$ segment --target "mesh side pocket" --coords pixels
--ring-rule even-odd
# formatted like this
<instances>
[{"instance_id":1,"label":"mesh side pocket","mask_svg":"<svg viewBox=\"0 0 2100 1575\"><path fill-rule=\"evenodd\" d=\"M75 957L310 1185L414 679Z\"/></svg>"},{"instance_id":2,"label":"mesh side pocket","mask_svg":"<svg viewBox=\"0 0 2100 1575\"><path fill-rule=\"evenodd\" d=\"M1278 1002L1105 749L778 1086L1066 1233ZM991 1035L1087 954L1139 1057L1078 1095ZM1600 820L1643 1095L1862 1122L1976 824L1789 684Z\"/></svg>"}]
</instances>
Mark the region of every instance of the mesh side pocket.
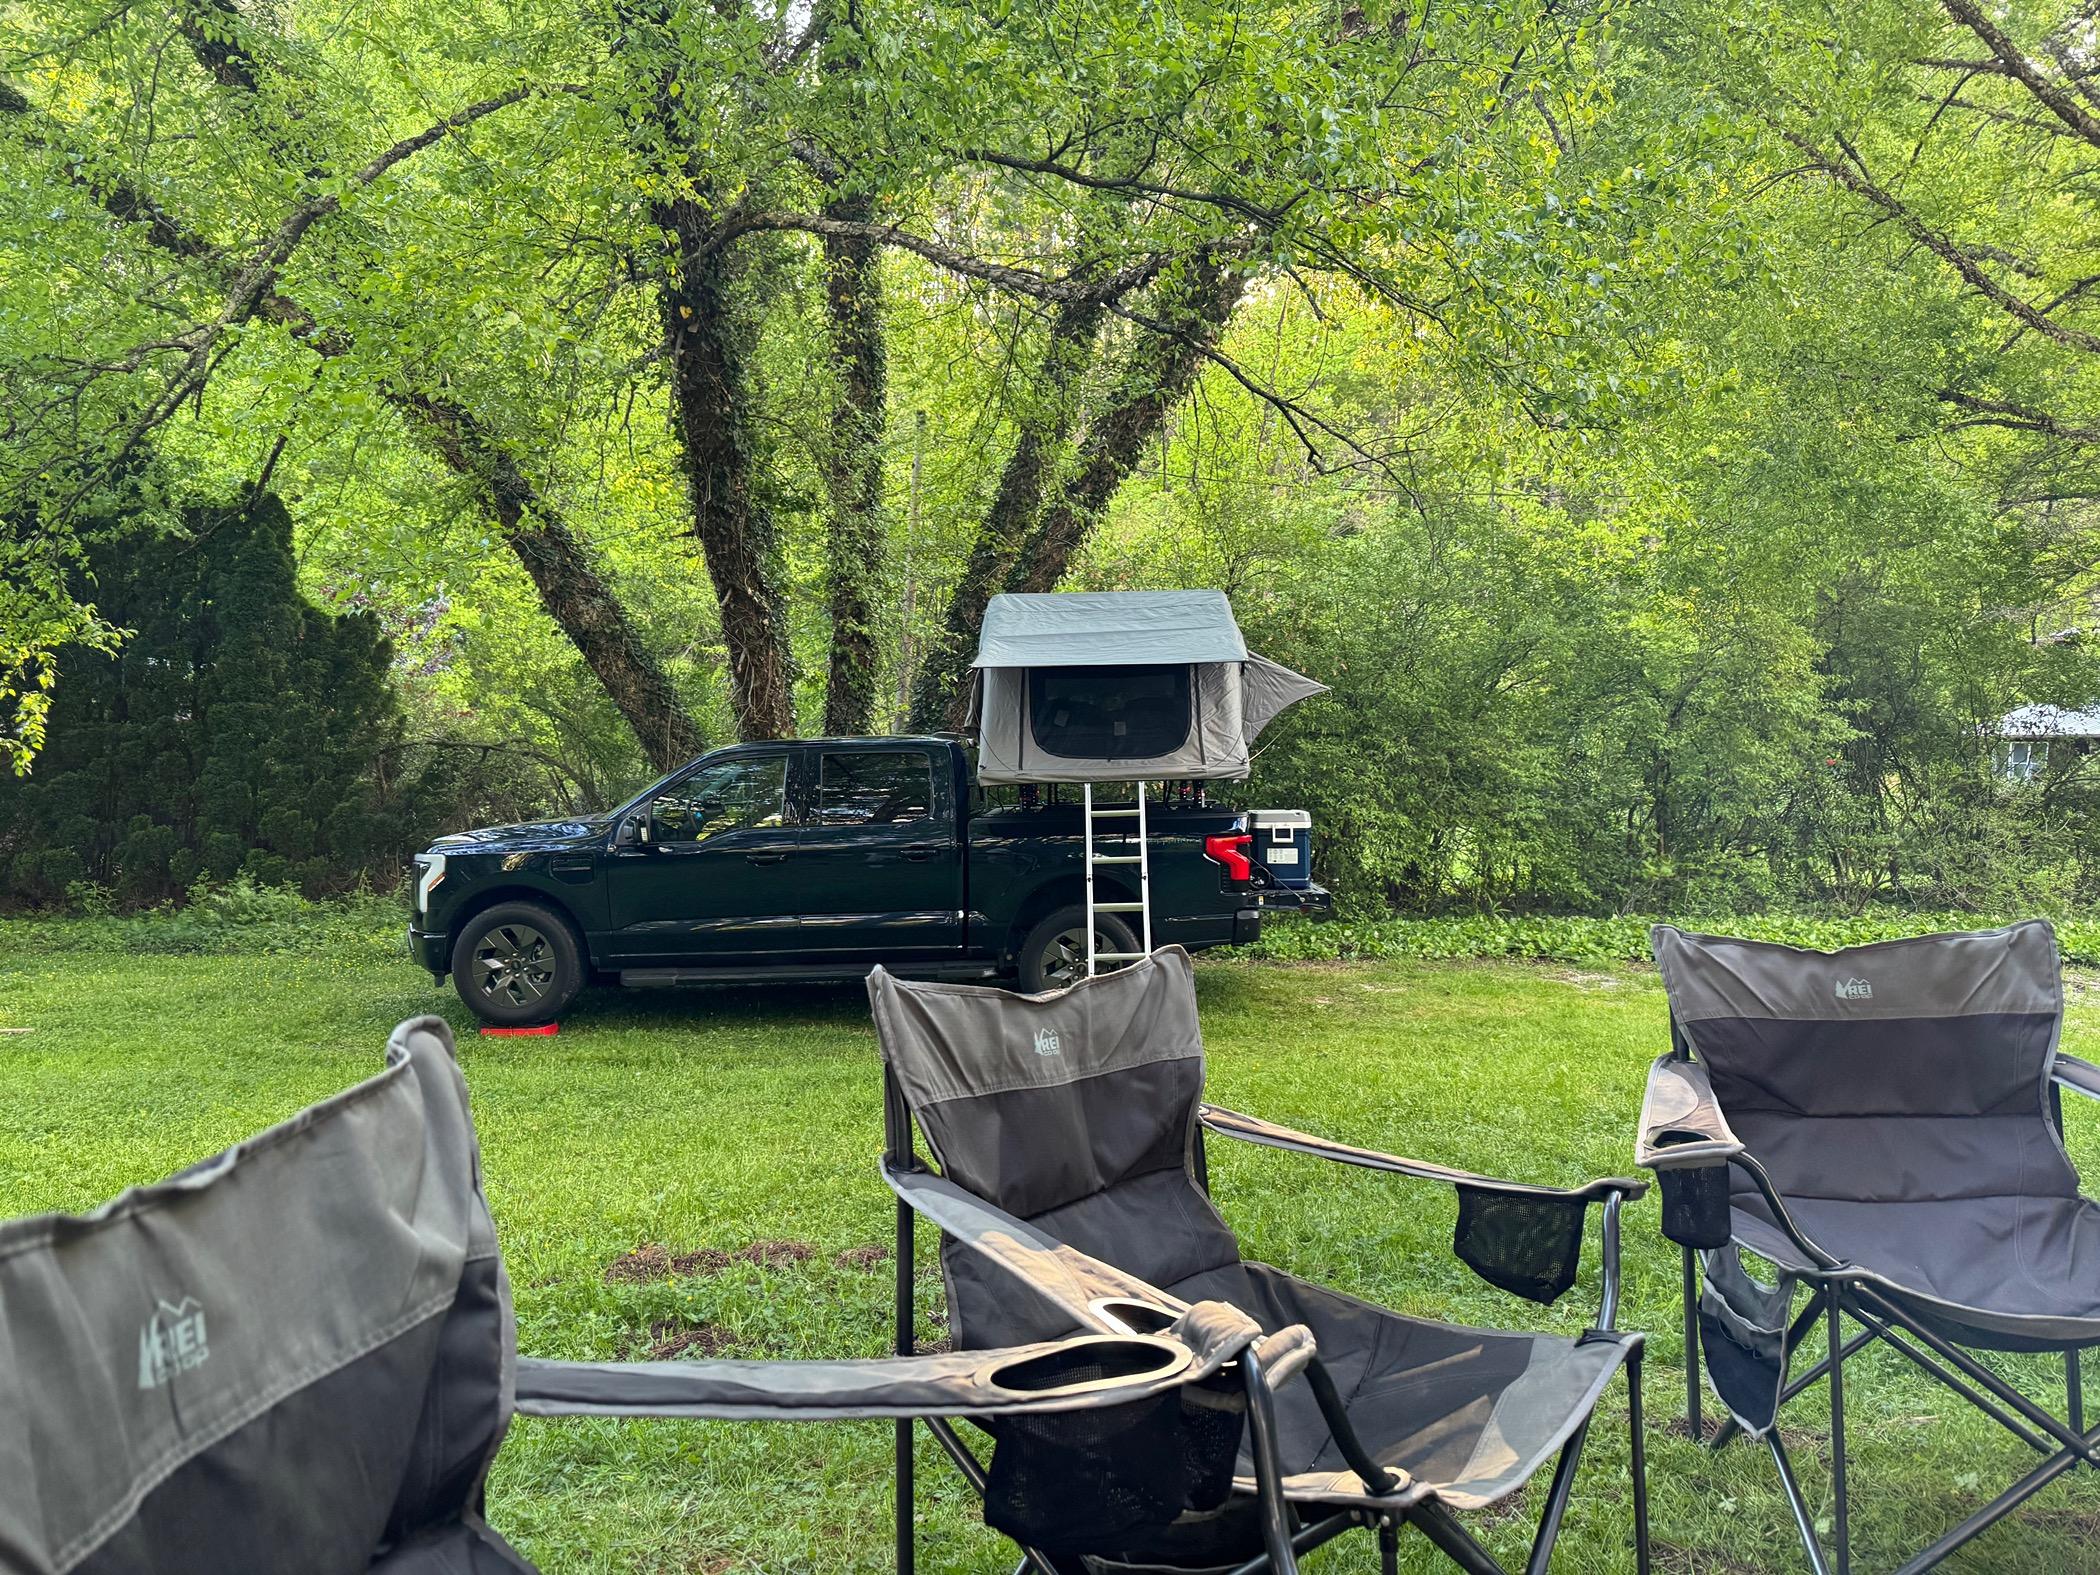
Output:
<instances>
[{"instance_id":1,"label":"mesh side pocket","mask_svg":"<svg viewBox=\"0 0 2100 1575\"><path fill-rule=\"evenodd\" d=\"M1123 1405L1056 1414L1008 1417L989 1424L996 1440L984 1500L985 1524L1027 1546L1058 1554L1110 1553L1173 1523L1187 1510L1214 1510L1229 1496L1245 1410L1244 1394L1229 1380L1214 1379Z\"/></svg>"},{"instance_id":2,"label":"mesh side pocket","mask_svg":"<svg viewBox=\"0 0 2100 1575\"><path fill-rule=\"evenodd\" d=\"M1666 1238L1681 1245L1699 1249L1716 1249L1727 1245L1732 1237L1728 1169L1725 1165L1658 1171L1662 1203L1662 1231Z\"/></svg>"},{"instance_id":3,"label":"mesh side pocket","mask_svg":"<svg viewBox=\"0 0 2100 1575\"><path fill-rule=\"evenodd\" d=\"M1490 1284L1540 1304L1549 1305L1574 1284L1579 1268L1585 1209L1582 1199L1540 1198L1510 1195L1459 1185L1459 1211L1453 1240L1455 1254Z\"/></svg>"},{"instance_id":4,"label":"mesh side pocket","mask_svg":"<svg viewBox=\"0 0 2100 1575\"><path fill-rule=\"evenodd\" d=\"M1230 1496L1247 1406L1246 1391L1234 1374L1222 1373L1180 1389L1184 1508L1201 1512L1215 1510Z\"/></svg>"}]
</instances>

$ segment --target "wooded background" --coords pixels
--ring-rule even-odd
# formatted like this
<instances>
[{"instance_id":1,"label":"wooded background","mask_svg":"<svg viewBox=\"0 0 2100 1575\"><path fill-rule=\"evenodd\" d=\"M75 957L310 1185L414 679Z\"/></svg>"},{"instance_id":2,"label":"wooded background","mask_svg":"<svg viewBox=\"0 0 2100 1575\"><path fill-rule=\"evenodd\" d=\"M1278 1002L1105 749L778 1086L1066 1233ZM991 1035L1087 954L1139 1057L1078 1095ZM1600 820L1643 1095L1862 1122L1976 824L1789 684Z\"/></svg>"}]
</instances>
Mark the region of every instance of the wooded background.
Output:
<instances>
[{"instance_id":1,"label":"wooded background","mask_svg":"<svg viewBox=\"0 0 2100 1575\"><path fill-rule=\"evenodd\" d=\"M0 0L0 750L0 890L42 901L103 889L148 902L202 880L384 881L423 834L468 820L595 807L729 739L950 726L985 600L1003 589L1223 586L1260 649L1335 686L1275 730L1242 799L1312 808L1324 878L1369 906L1609 911L1892 901L1963 909L2081 902L2093 894L2094 772L2065 747L2030 784L1994 773L1989 724L2016 703L2100 698L2092 596L2100 539L2100 4L1765 0L954 4L181 0L173 7Z\"/></svg>"}]
</instances>

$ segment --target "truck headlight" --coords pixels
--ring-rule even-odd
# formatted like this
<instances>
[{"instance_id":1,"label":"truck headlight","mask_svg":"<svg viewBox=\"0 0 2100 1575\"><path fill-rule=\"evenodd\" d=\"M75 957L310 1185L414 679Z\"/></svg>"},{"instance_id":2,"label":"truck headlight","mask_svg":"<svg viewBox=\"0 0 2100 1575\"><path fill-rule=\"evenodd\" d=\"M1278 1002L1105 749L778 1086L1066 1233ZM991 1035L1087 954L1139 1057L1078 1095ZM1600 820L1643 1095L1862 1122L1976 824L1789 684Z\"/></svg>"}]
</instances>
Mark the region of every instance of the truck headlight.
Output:
<instances>
[{"instance_id":1,"label":"truck headlight","mask_svg":"<svg viewBox=\"0 0 2100 1575\"><path fill-rule=\"evenodd\" d=\"M415 861L421 872L416 884L416 911L420 914L427 914L432 893L445 877L446 867L446 856L441 853L424 853L416 856Z\"/></svg>"}]
</instances>

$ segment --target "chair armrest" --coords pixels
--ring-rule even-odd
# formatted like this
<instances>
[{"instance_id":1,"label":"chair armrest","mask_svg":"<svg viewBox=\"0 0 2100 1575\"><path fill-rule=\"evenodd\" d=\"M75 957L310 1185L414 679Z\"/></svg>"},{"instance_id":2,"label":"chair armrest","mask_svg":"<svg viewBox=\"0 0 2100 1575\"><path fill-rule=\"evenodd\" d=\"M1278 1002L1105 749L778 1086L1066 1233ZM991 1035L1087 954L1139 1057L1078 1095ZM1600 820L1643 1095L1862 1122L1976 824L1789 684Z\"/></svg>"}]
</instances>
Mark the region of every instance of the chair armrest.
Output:
<instances>
[{"instance_id":1,"label":"chair armrest","mask_svg":"<svg viewBox=\"0 0 2100 1575\"><path fill-rule=\"evenodd\" d=\"M1635 1200L1647 1192L1647 1182L1629 1178L1599 1178L1572 1189L1540 1186L1458 1170L1437 1164L1350 1146L1207 1103L1199 1106L1199 1118L1206 1130L1243 1141L1361 1167L1516 1197L1601 1203L1614 1194Z\"/></svg>"},{"instance_id":2,"label":"chair armrest","mask_svg":"<svg viewBox=\"0 0 2100 1575\"><path fill-rule=\"evenodd\" d=\"M1730 1129L1715 1097L1705 1065L1672 1055L1658 1057L1650 1071L1637 1140L1636 1163L1645 1168L1661 1171L1725 1165L1743 1152L1743 1146Z\"/></svg>"},{"instance_id":3,"label":"chair armrest","mask_svg":"<svg viewBox=\"0 0 2100 1575\"><path fill-rule=\"evenodd\" d=\"M988 1417L1075 1411L1136 1401L1209 1377L1252 1345L1266 1358L1272 1384L1303 1370L1313 1355L1312 1336L1299 1325L1265 1338L1252 1319L1223 1303L1205 1302L1158 1334L1091 1334L1008 1348L857 1360L722 1360L600 1363L519 1359L516 1386L517 1410L542 1417L586 1416L750 1420L844 1420Z\"/></svg>"},{"instance_id":4,"label":"chair armrest","mask_svg":"<svg viewBox=\"0 0 2100 1575\"><path fill-rule=\"evenodd\" d=\"M2088 1098L2100 1099L2100 1067L2080 1058L2059 1053L2055 1060L2052 1076L2056 1083Z\"/></svg>"},{"instance_id":5,"label":"chair armrest","mask_svg":"<svg viewBox=\"0 0 2100 1575\"><path fill-rule=\"evenodd\" d=\"M1541 1305L1552 1305L1577 1279L1587 1209L1594 1204L1605 1208L1599 1329L1613 1328L1620 1283L1618 1208L1627 1199L1643 1196L1648 1183L1629 1179L1599 1179L1571 1189L1519 1183L1342 1144L1206 1103L1198 1108L1205 1129L1240 1140L1365 1168L1453 1185L1461 1205L1453 1239L1453 1252L1488 1283Z\"/></svg>"},{"instance_id":6,"label":"chair armrest","mask_svg":"<svg viewBox=\"0 0 2100 1575\"><path fill-rule=\"evenodd\" d=\"M1662 1191L1663 1235L1687 1249L1714 1250L1732 1240L1731 1168L1748 1179L1762 1195L1774 1222L1813 1264L1834 1269L1840 1262L1810 1239L1794 1220L1785 1199L1767 1172L1728 1127L1703 1064L1667 1054L1652 1064L1635 1153L1638 1163L1657 1172Z\"/></svg>"},{"instance_id":7,"label":"chair armrest","mask_svg":"<svg viewBox=\"0 0 2100 1575\"><path fill-rule=\"evenodd\" d=\"M883 1161L882 1176L899 1198L963 1247L989 1260L1037 1297L1057 1306L1076 1326L1103 1333L1148 1332L1186 1313L1189 1305L1133 1275L1091 1257L996 1207L954 1182L926 1170L901 1168Z\"/></svg>"},{"instance_id":8,"label":"chair armrest","mask_svg":"<svg viewBox=\"0 0 2100 1575\"><path fill-rule=\"evenodd\" d=\"M1272 1387L1303 1373L1317 1352L1312 1333L1302 1325L1291 1325L1265 1335L1256 1319L1228 1304L1209 1300L1190 1305L1130 1274L1082 1253L929 1170L897 1168L885 1160L881 1166L886 1181L903 1201L965 1247L979 1253L1070 1314L1076 1324L1112 1336L1159 1332L1196 1349L1203 1375L1251 1344Z\"/></svg>"}]
</instances>

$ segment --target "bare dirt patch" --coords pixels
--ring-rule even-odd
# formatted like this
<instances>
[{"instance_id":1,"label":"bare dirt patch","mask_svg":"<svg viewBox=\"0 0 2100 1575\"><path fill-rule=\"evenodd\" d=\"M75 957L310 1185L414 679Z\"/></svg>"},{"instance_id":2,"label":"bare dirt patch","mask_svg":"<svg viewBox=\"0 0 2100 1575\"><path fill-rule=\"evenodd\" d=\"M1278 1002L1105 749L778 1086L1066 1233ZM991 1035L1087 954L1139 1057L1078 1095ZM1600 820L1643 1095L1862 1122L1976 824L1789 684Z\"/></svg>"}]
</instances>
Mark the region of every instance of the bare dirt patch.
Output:
<instances>
[{"instance_id":1,"label":"bare dirt patch","mask_svg":"<svg viewBox=\"0 0 2100 1575\"><path fill-rule=\"evenodd\" d=\"M1725 1422L1709 1413L1702 1412L1699 1443L1711 1443L1718 1435ZM1675 1437L1688 1439L1692 1436L1689 1422L1682 1414L1669 1419L1663 1426L1663 1430Z\"/></svg>"},{"instance_id":2,"label":"bare dirt patch","mask_svg":"<svg viewBox=\"0 0 2100 1575\"><path fill-rule=\"evenodd\" d=\"M891 1256L889 1249L877 1245L869 1244L848 1249L836 1255L833 1260L835 1268L851 1270L870 1270L888 1261Z\"/></svg>"},{"instance_id":3,"label":"bare dirt patch","mask_svg":"<svg viewBox=\"0 0 2100 1575\"><path fill-rule=\"evenodd\" d=\"M616 1258L604 1271L603 1279L610 1284L644 1284L671 1278L712 1274L739 1263L774 1268L805 1262L816 1256L816 1249L807 1243L789 1240L761 1240L733 1250L706 1248L676 1253L662 1243L644 1243Z\"/></svg>"},{"instance_id":4,"label":"bare dirt patch","mask_svg":"<svg viewBox=\"0 0 2100 1575\"><path fill-rule=\"evenodd\" d=\"M763 1240L736 1250L732 1255L733 1260L771 1268L809 1261L817 1255L815 1248L807 1243L790 1240Z\"/></svg>"},{"instance_id":5,"label":"bare dirt patch","mask_svg":"<svg viewBox=\"0 0 2100 1575\"><path fill-rule=\"evenodd\" d=\"M2050 1507L2018 1512L2015 1517L2021 1523L2050 1530L2067 1537L2081 1550L2100 1547L2100 1512L2085 1508Z\"/></svg>"},{"instance_id":6,"label":"bare dirt patch","mask_svg":"<svg viewBox=\"0 0 2100 1575\"><path fill-rule=\"evenodd\" d=\"M1767 1567L1742 1561L1727 1554L1710 1549L1690 1549L1658 1539L1652 1543L1653 1565L1656 1575L1768 1575Z\"/></svg>"},{"instance_id":7,"label":"bare dirt patch","mask_svg":"<svg viewBox=\"0 0 2100 1575\"><path fill-rule=\"evenodd\" d=\"M652 1321L646 1332L631 1335L621 1342L622 1359L670 1360L707 1358L722 1355L734 1348L736 1341L728 1331L711 1324L694 1325L671 1319Z\"/></svg>"}]
</instances>

